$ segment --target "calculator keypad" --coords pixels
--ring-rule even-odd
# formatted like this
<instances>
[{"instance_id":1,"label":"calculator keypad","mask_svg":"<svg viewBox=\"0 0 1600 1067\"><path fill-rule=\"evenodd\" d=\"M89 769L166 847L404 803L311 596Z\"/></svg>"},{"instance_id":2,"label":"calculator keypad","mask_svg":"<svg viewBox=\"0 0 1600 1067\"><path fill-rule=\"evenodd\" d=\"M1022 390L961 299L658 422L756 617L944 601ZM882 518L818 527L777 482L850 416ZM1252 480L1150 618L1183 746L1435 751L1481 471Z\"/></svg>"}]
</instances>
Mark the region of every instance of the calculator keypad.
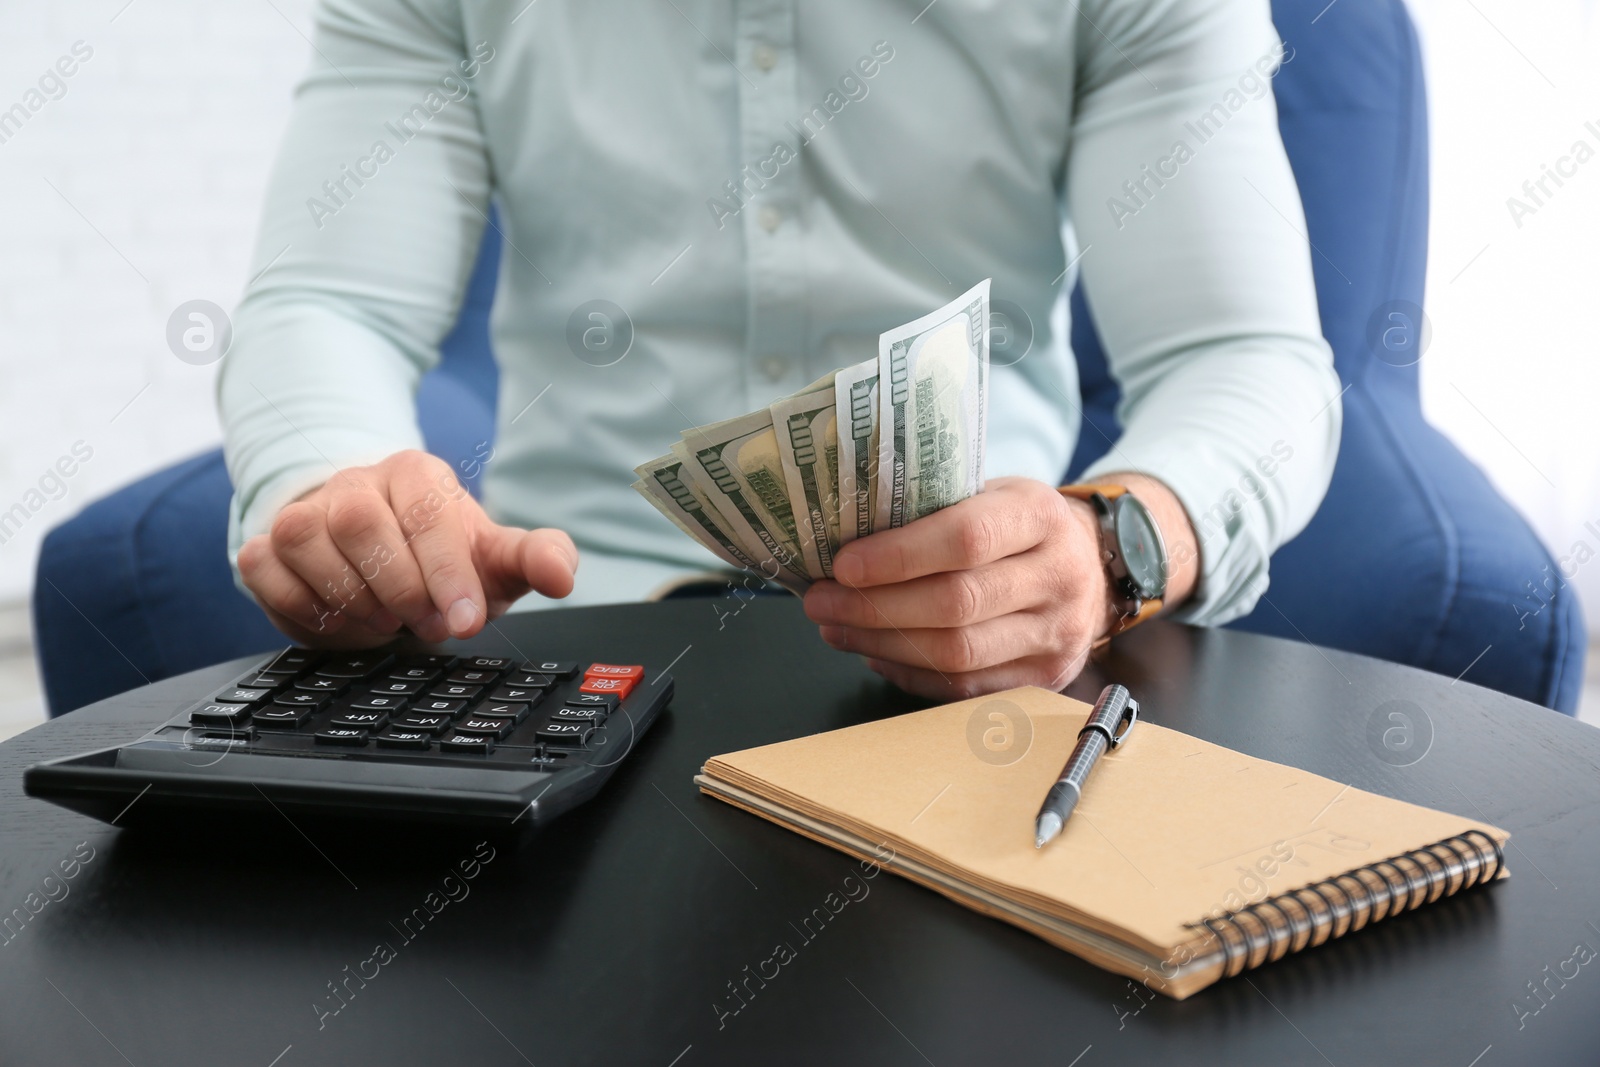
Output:
<instances>
[{"instance_id":1,"label":"calculator keypad","mask_svg":"<svg viewBox=\"0 0 1600 1067\"><path fill-rule=\"evenodd\" d=\"M555 767L583 748L645 677L644 668L632 665L436 655L396 656L379 653L329 653L290 648L173 720L198 736L223 730L271 752L324 750L325 754L377 748L387 755L429 754L436 758L467 758Z\"/></svg>"}]
</instances>

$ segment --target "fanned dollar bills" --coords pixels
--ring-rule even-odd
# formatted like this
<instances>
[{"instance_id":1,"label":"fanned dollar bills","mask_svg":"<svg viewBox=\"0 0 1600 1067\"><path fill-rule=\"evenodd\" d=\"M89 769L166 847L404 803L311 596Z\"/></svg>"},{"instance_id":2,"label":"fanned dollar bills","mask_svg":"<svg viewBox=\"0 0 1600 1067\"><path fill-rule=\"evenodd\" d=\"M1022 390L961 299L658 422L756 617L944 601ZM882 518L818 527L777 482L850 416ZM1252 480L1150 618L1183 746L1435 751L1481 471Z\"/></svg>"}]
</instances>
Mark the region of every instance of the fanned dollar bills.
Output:
<instances>
[{"instance_id":1,"label":"fanned dollar bills","mask_svg":"<svg viewBox=\"0 0 1600 1067\"><path fill-rule=\"evenodd\" d=\"M728 566L753 572L799 593L816 579L831 577L834 554L843 544L876 531L903 525L982 491L989 369L989 283L987 279L943 308L880 336L877 358L839 371L760 411L684 432L669 454L638 466L634 488L683 531L696 539Z\"/></svg>"}]
</instances>

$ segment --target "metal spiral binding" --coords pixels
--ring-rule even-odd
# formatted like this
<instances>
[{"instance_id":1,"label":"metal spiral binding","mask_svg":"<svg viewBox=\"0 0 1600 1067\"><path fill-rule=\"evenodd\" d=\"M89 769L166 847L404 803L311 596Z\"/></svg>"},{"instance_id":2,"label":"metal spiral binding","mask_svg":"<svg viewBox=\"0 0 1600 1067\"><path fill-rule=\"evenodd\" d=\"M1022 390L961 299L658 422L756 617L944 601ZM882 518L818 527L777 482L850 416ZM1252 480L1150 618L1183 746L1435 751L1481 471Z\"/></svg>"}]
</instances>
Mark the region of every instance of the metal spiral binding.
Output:
<instances>
[{"instance_id":1,"label":"metal spiral binding","mask_svg":"<svg viewBox=\"0 0 1600 1067\"><path fill-rule=\"evenodd\" d=\"M1223 955L1223 977L1230 977L1389 917L1496 878L1505 863L1500 844L1481 830L1473 829L1434 844L1369 864L1319 882L1192 925L1205 928L1218 939ZM1304 916L1298 920L1291 910Z\"/></svg>"}]
</instances>

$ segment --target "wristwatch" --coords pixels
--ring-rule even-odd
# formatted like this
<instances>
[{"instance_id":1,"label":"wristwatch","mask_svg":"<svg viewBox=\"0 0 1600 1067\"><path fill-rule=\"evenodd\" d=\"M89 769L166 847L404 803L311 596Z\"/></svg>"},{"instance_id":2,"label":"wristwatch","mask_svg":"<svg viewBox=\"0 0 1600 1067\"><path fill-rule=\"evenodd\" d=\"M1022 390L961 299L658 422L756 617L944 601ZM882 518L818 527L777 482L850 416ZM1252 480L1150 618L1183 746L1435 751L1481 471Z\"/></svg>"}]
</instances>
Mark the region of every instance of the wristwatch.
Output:
<instances>
[{"instance_id":1,"label":"wristwatch","mask_svg":"<svg viewBox=\"0 0 1600 1067\"><path fill-rule=\"evenodd\" d=\"M1101 556L1107 570L1113 600L1118 616L1111 632L1096 645L1159 613L1166 592L1169 569L1169 559L1160 531L1151 513L1134 494L1121 485L1085 484L1060 487L1059 491L1065 496L1090 503L1099 519Z\"/></svg>"}]
</instances>

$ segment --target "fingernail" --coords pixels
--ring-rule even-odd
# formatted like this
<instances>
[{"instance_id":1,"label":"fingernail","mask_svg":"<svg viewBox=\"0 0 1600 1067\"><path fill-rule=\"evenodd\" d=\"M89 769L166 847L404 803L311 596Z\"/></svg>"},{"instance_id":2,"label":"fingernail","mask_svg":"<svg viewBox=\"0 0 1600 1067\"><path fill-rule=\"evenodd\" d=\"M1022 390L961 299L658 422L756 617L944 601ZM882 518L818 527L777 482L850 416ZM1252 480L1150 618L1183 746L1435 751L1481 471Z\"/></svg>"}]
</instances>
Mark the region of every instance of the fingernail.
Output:
<instances>
[{"instance_id":1,"label":"fingernail","mask_svg":"<svg viewBox=\"0 0 1600 1067\"><path fill-rule=\"evenodd\" d=\"M850 586L855 586L861 583L864 578L865 570L863 563L854 555L841 555L834 558L833 565L833 577L842 584Z\"/></svg>"},{"instance_id":2,"label":"fingernail","mask_svg":"<svg viewBox=\"0 0 1600 1067\"><path fill-rule=\"evenodd\" d=\"M450 632L456 635L461 635L469 630L478 617L479 613L472 601L466 598L461 598L452 603L448 609L446 616Z\"/></svg>"}]
</instances>

